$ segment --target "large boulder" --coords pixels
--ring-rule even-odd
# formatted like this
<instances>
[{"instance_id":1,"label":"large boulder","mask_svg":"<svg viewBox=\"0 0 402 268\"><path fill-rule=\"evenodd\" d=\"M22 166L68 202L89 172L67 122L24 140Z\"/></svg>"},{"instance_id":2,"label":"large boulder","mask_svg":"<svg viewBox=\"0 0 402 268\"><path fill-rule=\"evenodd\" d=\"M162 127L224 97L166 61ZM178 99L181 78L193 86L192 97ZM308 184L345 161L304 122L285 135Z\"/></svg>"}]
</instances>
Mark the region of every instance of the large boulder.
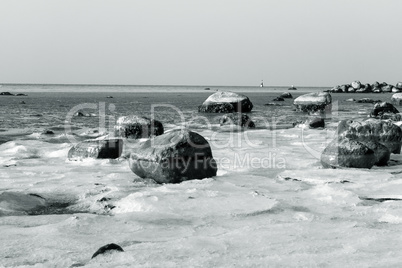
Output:
<instances>
[{"instance_id":1,"label":"large boulder","mask_svg":"<svg viewBox=\"0 0 402 268\"><path fill-rule=\"evenodd\" d=\"M68 155L68 160L79 160L87 158L102 159L115 159L120 157L122 152L123 146L123 139L112 138L108 139L86 140L81 142L75 145L69 150Z\"/></svg>"},{"instance_id":2,"label":"large boulder","mask_svg":"<svg viewBox=\"0 0 402 268\"><path fill-rule=\"evenodd\" d=\"M400 154L401 149L402 133L401 128L395 125L389 121L385 121L374 119L369 119L361 122L350 120L342 120L338 125L337 134L338 132L338 137L342 137L357 140L361 142L366 142L371 141L378 142L384 145L389 149L391 153Z\"/></svg>"},{"instance_id":3,"label":"large boulder","mask_svg":"<svg viewBox=\"0 0 402 268\"><path fill-rule=\"evenodd\" d=\"M391 98L391 102L396 105L402 105L402 93L395 93L397 94L393 94Z\"/></svg>"},{"instance_id":4,"label":"large boulder","mask_svg":"<svg viewBox=\"0 0 402 268\"><path fill-rule=\"evenodd\" d=\"M402 82L398 82L395 86L396 88L402 90Z\"/></svg>"},{"instance_id":5,"label":"large boulder","mask_svg":"<svg viewBox=\"0 0 402 268\"><path fill-rule=\"evenodd\" d=\"M321 164L326 168L337 168L341 167L360 168L366 168L370 169L376 162L376 158L373 150L372 150L362 143L352 139L344 138L340 139L335 139L327 145L321 155Z\"/></svg>"},{"instance_id":6,"label":"large boulder","mask_svg":"<svg viewBox=\"0 0 402 268\"><path fill-rule=\"evenodd\" d=\"M371 112L370 116L375 117L380 116L386 113L393 113L395 114L400 112L390 103L386 102L380 102L375 104L373 109Z\"/></svg>"},{"instance_id":7,"label":"large boulder","mask_svg":"<svg viewBox=\"0 0 402 268\"><path fill-rule=\"evenodd\" d=\"M323 112L329 111L330 113L331 107L332 99L331 95L327 92L314 92L316 93L311 93L305 94L300 96L295 99L293 104L297 111L310 112L308 113Z\"/></svg>"},{"instance_id":8,"label":"large boulder","mask_svg":"<svg viewBox=\"0 0 402 268\"><path fill-rule=\"evenodd\" d=\"M139 147L136 151L131 153L129 160L129 165L132 171L141 178L150 178L159 183L178 183L185 180L200 179L216 176L217 169L215 160L214 160L210 146L206 139L197 133L187 130L175 130L160 136L155 137L147 141Z\"/></svg>"},{"instance_id":9,"label":"large boulder","mask_svg":"<svg viewBox=\"0 0 402 268\"><path fill-rule=\"evenodd\" d=\"M149 118L132 115L130 116L123 116L117 119L114 129L115 133L114 133L116 137L121 137L129 139L134 139L147 138L160 135L164 133L164 129L162 123L156 120L152 120Z\"/></svg>"},{"instance_id":10,"label":"large boulder","mask_svg":"<svg viewBox=\"0 0 402 268\"><path fill-rule=\"evenodd\" d=\"M215 93L211 95L205 100L203 104L198 107L198 112L213 113L221 113L244 112L249 112L253 109L253 105L247 96L231 92L220 91Z\"/></svg>"},{"instance_id":11,"label":"large boulder","mask_svg":"<svg viewBox=\"0 0 402 268\"><path fill-rule=\"evenodd\" d=\"M247 128L255 128L255 126L254 122L250 119L248 115L240 113L234 113L230 114L227 114L222 117L219 122L221 126L224 125L236 125Z\"/></svg>"},{"instance_id":12,"label":"large boulder","mask_svg":"<svg viewBox=\"0 0 402 268\"><path fill-rule=\"evenodd\" d=\"M381 88L382 92L386 92L387 93L392 92L393 86L391 85L385 84L387 85L383 85Z\"/></svg>"}]
</instances>

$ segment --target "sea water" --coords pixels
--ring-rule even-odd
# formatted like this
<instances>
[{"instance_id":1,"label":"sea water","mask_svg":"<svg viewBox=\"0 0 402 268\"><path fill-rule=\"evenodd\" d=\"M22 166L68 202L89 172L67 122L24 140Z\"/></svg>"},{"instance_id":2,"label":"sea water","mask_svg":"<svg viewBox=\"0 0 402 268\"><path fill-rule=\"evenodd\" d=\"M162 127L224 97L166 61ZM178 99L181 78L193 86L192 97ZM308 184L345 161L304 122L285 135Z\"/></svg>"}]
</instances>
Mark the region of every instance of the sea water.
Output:
<instances>
[{"instance_id":1,"label":"sea water","mask_svg":"<svg viewBox=\"0 0 402 268\"><path fill-rule=\"evenodd\" d=\"M308 129L302 122L309 116L292 111L292 99L280 102L281 106L264 106L283 92L290 92L296 97L304 93L320 91L326 88L307 88L290 91L285 88L209 87L139 86L2 85L1 91L27 94L27 96L0 96L0 267L185 267L285 267L398 266L401 261L402 201L402 156L393 154L388 166L365 169L324 169L319 162L320 153L333 138L338 121L345 118L362 119L368 116L373 104L360 104L344 101L349 98L369 97L389 101L392 94L333 94L334 108L323 129ZM109 135L118 116L132 114L153 117L163 123L166 131L186 127L204 136L209 142L218 165L218 173L216 177L173 184L158 184L148 179L141 179L132 172L125 159L69 161L66 154L74 144L83 140ZM256 130L242 130L219 127L220 114L198 114L197 107L215 90L229 90L247 95L255 106L249 115L256 123ZM125 251L90 258L99 247L110 243L119 244ZM55 134L44 134L47 129ZM79 110L83 116L75 116Z\"/></svg>"}]
</instances>

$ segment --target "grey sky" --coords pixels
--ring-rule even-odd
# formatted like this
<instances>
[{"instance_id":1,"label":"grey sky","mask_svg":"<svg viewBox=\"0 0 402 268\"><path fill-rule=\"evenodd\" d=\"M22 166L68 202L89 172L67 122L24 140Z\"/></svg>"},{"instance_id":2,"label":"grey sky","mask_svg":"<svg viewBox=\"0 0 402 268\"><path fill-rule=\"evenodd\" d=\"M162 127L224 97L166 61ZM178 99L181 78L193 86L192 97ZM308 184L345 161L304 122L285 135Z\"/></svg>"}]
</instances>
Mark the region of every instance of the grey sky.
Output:
<instances>
[{"instance_id":1,"label":"grey sky","mask_svg":"<svg viewBox=\"0 0 402 268\"><path fill-rule=\"evenodd\" d=\"M276 1L264 0L134 0L130 1L74 0L63 1L19 0L0 0L0 83L75 83L161 85L258 85L263 78L265 85L331 86L356 80L371 83L377 80L394 84L402 79L402 1L398 0L298 0L280 0Z\"/></svg>"}]
</instances>

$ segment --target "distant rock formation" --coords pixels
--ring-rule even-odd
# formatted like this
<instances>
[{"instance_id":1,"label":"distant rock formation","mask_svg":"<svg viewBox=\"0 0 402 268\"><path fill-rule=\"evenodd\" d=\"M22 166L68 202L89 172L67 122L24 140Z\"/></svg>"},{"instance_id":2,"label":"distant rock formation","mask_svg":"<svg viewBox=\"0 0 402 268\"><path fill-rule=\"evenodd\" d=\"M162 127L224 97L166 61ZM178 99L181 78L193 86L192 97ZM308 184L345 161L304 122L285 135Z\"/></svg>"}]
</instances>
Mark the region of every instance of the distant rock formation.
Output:
<instances>
[{"instance_id":1,"label":"distant rock formation","mask_svg":"<svg viewBox=\"0 0 402 268\"><path fill-rule=\"evenodd\" d=\"M334 93L355 93L353 92L360 93L387 93L392 92L396 93L398 92L402 92L402 82L398 82L395 86L387 84L386 82L381 82L383 83L376 82L372 84L362 84L360 81L356 80L349 84L346 84L338 85L329 90L329 92Z\"/></svg>"}]
</instances>

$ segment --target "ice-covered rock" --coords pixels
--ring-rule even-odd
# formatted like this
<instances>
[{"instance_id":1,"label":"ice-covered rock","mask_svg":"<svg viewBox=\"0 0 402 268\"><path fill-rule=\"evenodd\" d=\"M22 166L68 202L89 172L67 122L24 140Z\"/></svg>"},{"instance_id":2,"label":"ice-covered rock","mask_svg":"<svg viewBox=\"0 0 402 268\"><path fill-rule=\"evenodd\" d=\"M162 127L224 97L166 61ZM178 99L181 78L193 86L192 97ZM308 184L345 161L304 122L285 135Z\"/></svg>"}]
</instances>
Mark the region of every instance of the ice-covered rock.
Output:
<instances>
[{"instance_id":1,"label":"ice-covered rock","mask_svg":"<svg viewBox=\"0 0 402 268\"><path fill-rule=\"evenodd\" d=\"M161 122L145 117L138 116L134 115L128 116L123 116L117 119L115 127L114 125L115 136L124 138L133 139L148 138L152 136L156 136L160 135L164 133L164 128Z\"/></svg>"},{"instance_id":2,"label":"ice-covered rock","mask_svg":"<svg viewBox=\"0 0 402 268\"><path fill-rule=\"evenodd\" d=\"M311 93L305 94L300 96L295 99L293 104L297 111L310 112L324 112L328 111L328 113L331 109L332 98L330 94L326 92L314 92L316 93Z\"/></svg>"},{"instance_id":3,"label":"ice-covered rock","mask_svg":"<svg viewBox=\"0 0 402 268\"><path fill-rule=\"evenodd\" d=\"M113 139L106 139L86 140L79 143L75 145L69 150L68 155L68 160L78 160L87 158L104 159L114 159L119 158L122 152L123 144L122 139L115 138Z\"/></svg>"},{"instance_id":4,"label":"ice-covered rock","mask_svg":"<svg viewBox=\"0 0 402 268\"><path fill-rule=\"evenodd\" d=\"M211 95L205 100L203 104L198 107L198 112L215 113L220 113L243 112L249 112L253 109L253 105L247 96L231 92L220 91L215 93Z\"/></svg>"}]
</instances>

